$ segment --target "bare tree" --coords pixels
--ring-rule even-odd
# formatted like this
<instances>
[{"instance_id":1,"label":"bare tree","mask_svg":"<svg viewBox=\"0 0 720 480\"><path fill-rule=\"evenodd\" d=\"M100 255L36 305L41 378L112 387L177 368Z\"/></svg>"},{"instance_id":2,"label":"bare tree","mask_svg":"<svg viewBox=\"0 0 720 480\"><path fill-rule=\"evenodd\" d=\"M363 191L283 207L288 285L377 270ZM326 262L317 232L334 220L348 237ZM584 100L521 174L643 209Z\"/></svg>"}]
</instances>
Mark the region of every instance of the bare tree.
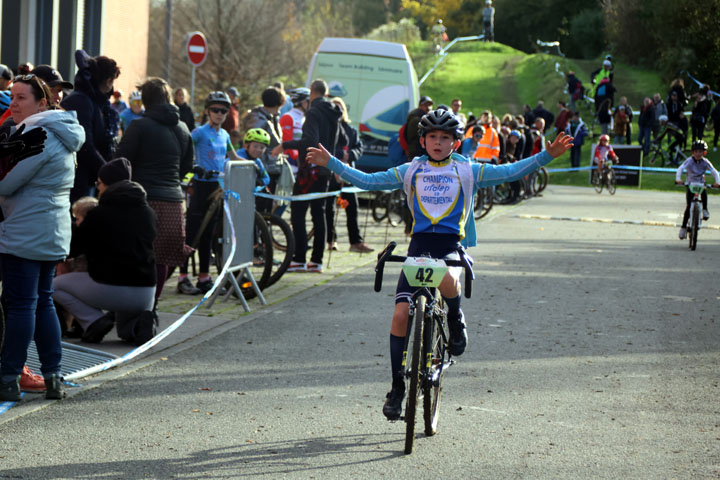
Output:
<instances>
[{"instance_id":1,"label":"bare tree","mask_svg":"<svg viewBox=\"0 0 720 480\"><path fill-rule=\"evenodd\" d=\"M304 82L304 75L313 52L322 38L348 31L349 20L342 9L334 8L332 1L324 0L173 0L173 11L171 66L174 86L189 86L191 68L184 51L187 33L194 31L204 32L208 42L208 57L205 63L196 69L196 106L208 92L234 86L238 88L242 107L253 106L266 86L279 79L296 84ZM148 75L162 76L164 72L164 38L165 1L153 0L151 7Z\"/></svg>"}]
</instances>

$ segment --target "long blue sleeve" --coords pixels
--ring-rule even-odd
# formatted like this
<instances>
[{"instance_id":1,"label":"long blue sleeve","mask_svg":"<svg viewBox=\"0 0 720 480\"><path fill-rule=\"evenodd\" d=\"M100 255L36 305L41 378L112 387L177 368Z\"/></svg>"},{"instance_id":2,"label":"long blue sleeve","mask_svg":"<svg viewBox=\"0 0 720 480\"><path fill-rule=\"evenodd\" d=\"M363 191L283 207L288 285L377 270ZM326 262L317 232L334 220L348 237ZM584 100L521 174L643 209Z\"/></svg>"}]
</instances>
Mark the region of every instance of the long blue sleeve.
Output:
<instances>
[{"instance_id":1,"label":"long blue sleeve","mask_svg":"<svg viewBox=\"0 0 720 480\"><path fill-rule=\"evenodd\" d=\"M404 175L407 170L409 163L394 167L382 172L378 172L369 174L356 169L342 162L333 156L328 163L327 168L338 175L344 180L359 188L370 191L379 190L392 190L402 188Z\"/></svg>"},{"instance_id":2,"label":"long blue sleeve","mask_svg":"<svg viewBox=\"0 0 720 480\"><path fill-rule=\"evenodd\" d=\"M526 159L513 163L509 163L501 165L495 165L487 163L476 163L472 164L475 188L481 188L518 180L545 165L549 164L554 159L546 150Z\"/></svg>"}]
</instances>

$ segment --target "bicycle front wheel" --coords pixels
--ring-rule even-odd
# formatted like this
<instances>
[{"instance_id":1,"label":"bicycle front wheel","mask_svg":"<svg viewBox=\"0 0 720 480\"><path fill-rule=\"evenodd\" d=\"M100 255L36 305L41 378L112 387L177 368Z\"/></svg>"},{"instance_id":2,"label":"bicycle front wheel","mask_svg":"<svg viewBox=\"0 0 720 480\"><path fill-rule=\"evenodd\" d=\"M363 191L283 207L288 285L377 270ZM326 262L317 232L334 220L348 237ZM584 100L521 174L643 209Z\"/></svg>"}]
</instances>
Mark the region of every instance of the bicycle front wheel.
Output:
<instances>
[{"instance_id":1,"label":"bicycle front wheel","mask_svg":"<svg viewBox=\"0 0 720 480\"><path fill-rule=\"evenodd\" d=\"M691 250L695 251L697 246L697 240L699 227L700 211L700 206L699 202L695 202L691 214L691 224L689 234L689 246Z\"/></svg>"},{"instance_id":2,"label":"bicycle front wheel","mask_svg":"<svg viewBox=\"0 0 720 480\"><path fill-rule=\"evenodd\" d=\"M272 273L273 261L273 254L272 237L268 226L262 214L256 211L255 214L253 244L253 254L252 265L250 269L256 282L261 290L268 286L269 279ZM256 294L249 279L243 278L241 281L241 287L243 295L246 299L254 298Z\"/></svg>"},{"instance_id":3,"label":"bicycle front wheel","mask_svg":"<svg viewBox=\"0 0 720 480\"><path fill-rule=\"evenodd\" d=\"M423 407L425 434L430 437L436 433L439 417L439 407L442 389L442 380L445 371L446 349L448 334L445 313L440 314L430 314L425 316L424 339L424 349L426 365L425 383L423 387L424 398Z\"/></svg>"},{"instance_id":4,"label":"bicycle front wheel","mask_svg":"<svg viewBox=\"0 0 720 480\"><path fill-rule=\"evenodd\" d=\"M593 185L597 193L601 193L603 188L603 183L600 175L597 170L593 167L594 168L591 174L591 182Z\"/></svg>"},{"instance_id":5,"label":"bicycle front wheel","mask_svg":"<svg viewBox=\"0 0 720 480\"><path fill-rule=\"evenodd\" d=\"M409 376L409 385L405 416L406 427L405 450L405 454L411 454L415 437L415 421L418 401L421 393L420 384L421 359L423 332L423 320L426 314L426 298L421 295L416 299L414 319L412 319L414 328L410 366L406 368Z\"/></svg>"},{"instance_id":6,"label":"bicycle front wheel","mask_svg":"<svg viewBox=\"0 0 720 480\"><path fill-rule=\"evenodd\" d=\"M483 195L483 202L482 209L479 216L475 218L478 219L482 218L486 216L492 208L494 203L494 187L486 187L478 191L477 195Z\"/></svg>"},{"instance_id":7,"label":"bicycle front wheel","mask_svg":"<svg viewBox=\"0 0 720 480\"><path fill-rule=\"evenodd\" d=\"M273 257L271 274L268 280L267 286L272 285L278 281L286 271L293 257L295 246L295 242L294 235L290 226L284 219L277 215L264 214L264 218L269 229L273 248Z\"/></svg>"},{"instance_id":8,"label":"bicycle front wheel","mask_svg":"<svg viewBox=\"0 0 720 480\"><path fill-rule=\"evenodd\" d=\"M608 192L612 195L614 195L616 191L616 177L615 173L613 169L609 169L607 172L607 186Z\"/></svg>"}]
</instances>

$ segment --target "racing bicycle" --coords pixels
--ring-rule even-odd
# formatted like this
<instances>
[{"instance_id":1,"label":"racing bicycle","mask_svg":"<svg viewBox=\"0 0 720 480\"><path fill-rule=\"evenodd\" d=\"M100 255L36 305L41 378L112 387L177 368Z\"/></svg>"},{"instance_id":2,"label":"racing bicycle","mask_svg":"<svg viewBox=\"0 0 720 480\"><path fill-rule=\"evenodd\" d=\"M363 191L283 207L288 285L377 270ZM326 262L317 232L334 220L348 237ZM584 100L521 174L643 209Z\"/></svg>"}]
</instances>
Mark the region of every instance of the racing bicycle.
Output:
<instances>
[{"instance_id":1,"label":"racing bicycle","mask_svg":"<svg viewBox=\"0 0 720 480\"><path fill-rule=\"evenodd\" d=\"M409 381L405 410L405 415L400 418L406 422L406 432L404 453L411 454L414 442L417 406L422 395L425 436L433 436L437 431L439 416L439 407L442 389L442 380L446 369L454 363L448 350L449 333L445 305L438 288L449 267L463 267L465 271L465 297L470 298L474 275L472 271L472 260L462 247L458 247L459 260L434 259L426 256L416 257L399 256L391 254L396 247L396 242L391 242L378 256L374 286L376 293L381 290L384 266L386 262L403 262L403 273L411 286L418 287L411 297L409 317L403 352L403 365L405 376ZM411 351L410 362L406 362Z\"/></svg>"},{"instance_id":2,"label":"racing bicycle","mask_svg":"<svg viewBox=\"0 0 720 480\"><path fill-rule=\"evenodd\" d=\"M596 166L592 166L591 178L591 182L597 193L601 193L605 185L609 193L613 196L616 191L616 175L614 170L612 161L610 159L606 159L603 163L602 171L600 174Z\"/></svg>"},{"instance_id":3,"label":"racing bicycle","mask_svg":"<svg viewBox=\"0 0 720 480\"><path fill-rule=\"evenodd\" d=\"M711 188L711 186L703 183L690 182L687 186L690 192L693 194L693 198L691 202L686 234L689 242L689 247L692 251L696 251L697 244L698 232L702 225L703 218L702 213L703 209L702 208L701 195L706 188Z\"/></svg>"}]
</instances>

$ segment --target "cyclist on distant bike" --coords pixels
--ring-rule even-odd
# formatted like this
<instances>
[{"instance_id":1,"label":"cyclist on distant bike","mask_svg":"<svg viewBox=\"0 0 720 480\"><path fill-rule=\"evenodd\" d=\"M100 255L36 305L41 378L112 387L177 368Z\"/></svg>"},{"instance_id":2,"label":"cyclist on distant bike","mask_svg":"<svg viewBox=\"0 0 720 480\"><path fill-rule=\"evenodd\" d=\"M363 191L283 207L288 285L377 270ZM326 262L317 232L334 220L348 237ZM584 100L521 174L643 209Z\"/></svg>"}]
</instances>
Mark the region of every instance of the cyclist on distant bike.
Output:
<instances>
[{"instance_id":1,"label":"cyclist on distant bike","mask_svg":"<svg viewBox=\"0 0 720 480\"><path fill-rule=\"evenodd\" d=\"M610 144L610 137L606 134L604 134L599 137L599 142L595 150L594 157L593 161L597 163L597 168L598 174L601 178L603 167L605 162L608 158L612 161L617 161L618 158L613 148Z\"/></svg>"},{"instance_id":2,"label":"cyclist on distant bike","mask_svg":"<svg viewBox=\"0 0 720 480\"><path fill-rule=\"evenodd\" d=\"M686 143L685 133L674 123L669 121L667 115L662 115L658 118L661 131L654 141L661 148L663 139L667 136L668 142L668 150L671 156L671 160L675 159L673 153L679 148Z\"/></svg>"},{"instance_id":3,"label":"cyclist on distant bike","mask_svg":"<svg viewBox=\"0 0 720 480\"><path fill-rule=\"evenodd\" d=\"M572 138L563 133L542 153L512 164L496 165L485 163L473 163L453 150L459 147L464 127L450 111L434 110L423 116L419 123L421 144L429 154L417 157L410 162L383 172L368 174L353 168L334 157L322 146L308 149L307 160L311 163L326 167L346 181L365 190L383 190L404 189L413 218L411 240L407 256L429 255L435 258L457 258L457 249L462 239L465 245L474 246L473 196L479 188L516 180L547 164L570 148ZM390 336L390 352L392 375L392 389L388 394L382 411L389 420L396 420L400 417L405 388L402 364L402 358L409 313L409 305L414 289L410 287L405 277L401 275L398 283ZM450 336L448 348L451 355L460 356L466 348L467 336L464 315L460 307L460 293L459 268L452 268L438 288L448 307L447 317Z\"/></svg>"},{"instance_id":4,"label":"cyclist on distant bike","mask_svg":"<svg viewBox=\"0 0 720 480\"><path fill-rule=\"evenodd\" d=\"M683 220L679 235L680 240L684 240L686 236L691 204L695 195L690 190L688 185L691 183L705 183L705 172L708 171L713 175L715 182L712 186L716 188L720 187L720 176L710 161L706 158L708 145L704 140L695 140L692 145L692 156L687 159L677 170L676 175L676 183L683 186L682 175L684 169L686 172L686 208L683 215ZM707 208L707 191L703 190L701 196L701 200L703 208L703 220L709 220L709 212Z\"/></svg>"},{"instance_id":5,"label":"cyclist on distant bike","mask_svg":"<svg viewBox=\"0 0 720 480\"><path fill-rule=\"evenodd\" d=\"M221 91L214 91L209 94L205 102L205 110L208 122L192 131L192 136L195 148L195 165L207 174L195 175L192 182L192 191L187 213L187 228L186 237L188 244L193 241L211 204L210 198L220 187L217 172L223 172L227 160L240 160L233 147L228 132L221 127L230 110L231 102L227 94ZM192 295L207 292L213 285L209 271L211 256L211 245L215 222L214 216L204 230L196 246L199 256L199 272L196 286L193 286L188 276L187 262L180 270L177 288L179 293Z\"/></svg>"}]
</instances>

